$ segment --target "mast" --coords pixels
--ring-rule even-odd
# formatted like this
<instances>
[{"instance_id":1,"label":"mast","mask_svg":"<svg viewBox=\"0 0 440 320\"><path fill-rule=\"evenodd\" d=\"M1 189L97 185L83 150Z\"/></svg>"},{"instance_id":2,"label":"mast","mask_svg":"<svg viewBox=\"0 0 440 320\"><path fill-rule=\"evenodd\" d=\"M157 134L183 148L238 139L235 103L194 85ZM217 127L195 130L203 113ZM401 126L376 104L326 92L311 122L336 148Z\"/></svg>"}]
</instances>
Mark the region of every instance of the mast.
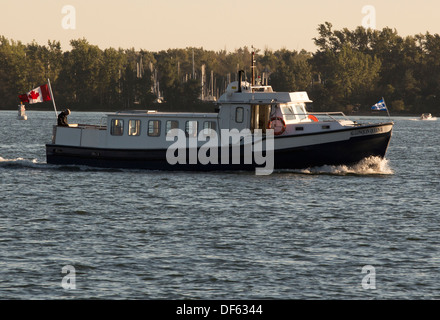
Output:
<instances>
[{"instance_id":1,"label":"mast","mask_svg":"<svg viewBox=\"0 0 440 320\"><path fill-rule=\"evenodd\" d=\"M195 79L195 68L194 63L195 65L194 60L194 48L192 51L192 79Z\"/></svg>"},{"instance_id":2,"label":"mast","mask_svg":"<svg viewBox=\"0 0 440 320\"><path fill-rule=\"evenodd\" d=\"M254 86L255 84L255 52L253 46L252 47L251 64L252 77L251 80L251 86Z\"/></svg>"},{"instance_id":3,"label":"mast","mask_svg":"<svg viewBox=\"0 0 440 320\"><path fill-rule=\"evenodd\" d=\"M202 86L201 95L201 100L203 101L205 97L205 84L206 80L205 71L205 64L203 64L201 68L201 88Z\"/></svg>"}]
</instances>

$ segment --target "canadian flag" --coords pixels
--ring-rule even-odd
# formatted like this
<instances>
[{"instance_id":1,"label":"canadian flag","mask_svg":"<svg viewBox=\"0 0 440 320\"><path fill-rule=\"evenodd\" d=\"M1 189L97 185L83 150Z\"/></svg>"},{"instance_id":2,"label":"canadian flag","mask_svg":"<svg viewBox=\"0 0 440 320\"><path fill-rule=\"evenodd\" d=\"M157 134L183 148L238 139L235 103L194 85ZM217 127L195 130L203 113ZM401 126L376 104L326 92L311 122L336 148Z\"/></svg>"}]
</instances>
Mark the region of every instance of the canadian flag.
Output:
<instances>
[{"instance_id":1,"label":"canadian flag","mask_svg":"<svg viewBox=\"0 0 440 320\"><path fill-rule=\"evenodd\" d=\"M50 92L48 88L48 84L46 84L41 86L34 89L26 94L19 95L19 99L20 99L22 103L28 103L30 104L37 103L45 101L52 101L51 97Z\"/></svg>"}]
</instances>

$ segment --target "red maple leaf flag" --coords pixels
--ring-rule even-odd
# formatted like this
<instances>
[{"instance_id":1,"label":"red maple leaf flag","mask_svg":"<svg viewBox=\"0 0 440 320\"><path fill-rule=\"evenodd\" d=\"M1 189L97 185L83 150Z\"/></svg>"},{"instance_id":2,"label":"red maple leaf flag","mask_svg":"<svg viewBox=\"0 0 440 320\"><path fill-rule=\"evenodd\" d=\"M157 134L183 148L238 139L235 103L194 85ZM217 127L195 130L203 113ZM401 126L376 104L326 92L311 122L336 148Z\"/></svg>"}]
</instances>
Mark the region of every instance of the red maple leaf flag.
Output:
<instances>
[{"instance_id":1,"label":"red maple leaf flag","mask_svg":"<svg viewBox=\"0 0 440 320\"><path fill-rule=\"evenodd\" d=\"M49 89L47 84L41 86L34 89L26 94L19 95L19 98L22 103L27 103L31 104L36 103L47 101L52 101Z\"/></svg>"}]
</instances>

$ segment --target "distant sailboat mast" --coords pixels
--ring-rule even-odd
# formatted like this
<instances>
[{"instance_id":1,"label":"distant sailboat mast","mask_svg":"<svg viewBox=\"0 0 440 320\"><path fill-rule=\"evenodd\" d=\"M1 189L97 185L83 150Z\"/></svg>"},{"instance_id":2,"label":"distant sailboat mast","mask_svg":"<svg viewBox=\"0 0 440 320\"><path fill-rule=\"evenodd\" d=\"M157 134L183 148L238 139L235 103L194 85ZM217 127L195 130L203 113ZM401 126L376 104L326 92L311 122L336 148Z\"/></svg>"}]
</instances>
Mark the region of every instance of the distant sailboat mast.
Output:
<instances>
[{"instance_id":1,"label":"distant sailboat mast","mask_svg":"<svg viewBox=\"0 0 440 320\"><path fill-rule=\"evenodd\" d=\"M194 55L194 48L192 51L192 68L193 66L192 71L192 79L195 79L195 70Z\"/></svg>"}]
</instances>

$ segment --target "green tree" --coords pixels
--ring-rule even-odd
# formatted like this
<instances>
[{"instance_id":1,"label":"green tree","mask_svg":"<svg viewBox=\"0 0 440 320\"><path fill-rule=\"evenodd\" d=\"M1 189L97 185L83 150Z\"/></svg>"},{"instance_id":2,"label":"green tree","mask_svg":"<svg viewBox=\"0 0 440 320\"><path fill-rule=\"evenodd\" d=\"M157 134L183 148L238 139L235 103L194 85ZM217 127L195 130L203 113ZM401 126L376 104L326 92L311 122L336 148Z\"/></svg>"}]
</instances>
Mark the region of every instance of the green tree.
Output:
<instances>
[{"instance_id":1,"label":"green tree","mask_svg":"<svg viewBox=\"0 0 440 320\"><path fill-rule=\"evenodd\" d=\"M99 96L100 71L103 66L103 53L97 46L89 44L86 39L80 39L76 40L71 40L72 51L64 53L63 65L64 67L60 75L58 86L60 87L61 94L65 103L73 103L79 105L99 105L100 101Z\"/></svg>"},{"instance_id":2,"label":"green tree","mask_svg":"<svg viewBox=\"0 0 440 320\"><path fill-rule=\"evenodd\" d=\"M117 50L113 48L109 48L104 50L102 55L103 63L99 71L99 82L98 86L100 102L100 106L110 106L108 107L122 106L122 72L127 59L122 49Z\"/></svg>"},{"instance_id":3,"label":"green tree","mask_svg":"<svg viewBox=\"0 0 440 320\"><path fill-rule=\"evenodd\" d=\"M3 36L0 36L0 97L3 105L9 107L15 107L19 102L18 95L28 92L31 88L28 83L27 79L28 73L26 59L26 46L20 42L16 42L8 39Z\"/></svg>"},{"instance_id":4,"label":"green tree","mask_svg":"<svg viewBox=\"0 0 440 320\"><path fill-rule=\"evenodd\" d=\"M320 74L324 84L319 90L317 103L324 107L332 107L349 105L354 105L360 103L367 103L369 95L374 91L376 82L379 78L379 74L381 63L379 59L363 53L358 50L354 49L348 44L344 44L339 51L332 51L328 48L323 51L316 53L313 60L314 66L314 70Z\"/></svg>"},{"instance_id":5,"label":"green tree","mask_svg":"<svg viewBox=\"0 0 440 320\"><path fill-rule=\"evenodd\" d=\"M276 91L285 91L289 92L294 91L304 91L310 86L312 77L311 66L309 63L310 56L307 52L303 51L299 53L295 51L289 51L285 49L275 52L275 67L273 72L271 73L270 78L271 84Z\"/></svg>"}]
</instances>

